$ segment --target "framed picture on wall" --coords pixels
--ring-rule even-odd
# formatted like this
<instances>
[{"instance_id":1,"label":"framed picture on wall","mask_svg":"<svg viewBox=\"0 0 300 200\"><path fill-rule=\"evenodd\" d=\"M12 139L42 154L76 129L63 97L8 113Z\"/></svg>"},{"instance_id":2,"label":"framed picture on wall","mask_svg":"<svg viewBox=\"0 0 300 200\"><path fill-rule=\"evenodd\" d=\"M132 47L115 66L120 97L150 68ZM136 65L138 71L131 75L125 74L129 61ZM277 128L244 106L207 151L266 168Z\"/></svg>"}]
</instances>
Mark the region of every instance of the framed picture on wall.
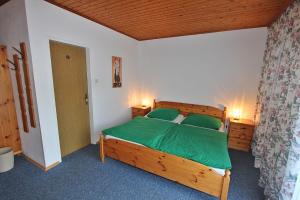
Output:
<instances>
[{"instance_id":1,"label":"framed picture on wall","mask_svg":"<svg viewBox=\"0 0 300 200\"><path fill-rule=\"evenodd\" d=\"M112 86L113 88L117 88L122 86L122 58L120 57L112 56Z\"/></svg>"}]
</instances>

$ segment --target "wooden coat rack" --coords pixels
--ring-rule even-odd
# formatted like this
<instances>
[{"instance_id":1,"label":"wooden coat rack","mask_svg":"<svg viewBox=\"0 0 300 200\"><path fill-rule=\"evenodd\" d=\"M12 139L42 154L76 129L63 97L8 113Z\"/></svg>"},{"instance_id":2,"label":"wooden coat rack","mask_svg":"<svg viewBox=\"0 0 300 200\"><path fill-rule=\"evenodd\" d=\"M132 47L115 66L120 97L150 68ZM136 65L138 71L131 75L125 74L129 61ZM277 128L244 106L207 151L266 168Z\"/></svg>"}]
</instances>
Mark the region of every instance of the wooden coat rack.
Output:
<instances>
[{"instance_id":1,"label":"wooden coat rack","mask_svg":"<svg viewBox=\"0 0 300 200\"><path fill-rule=\"evenodd\" d=\"M17 86L19 97L21 113L24 132L29 132L28 120L26 110L26 104L25 100L23 87L22 82L23 84L22 78L19 60L23 60L22 61L24 79L26 91L27 101L29 113L31 127L36 127L36 122L34 106L33 102L33 98L30 79L30 75L28 58L26 49L26 45L23 41L21 44L20 42L20 50L14 47L13 48L21 57L21 59L19 58L17 54L13 54L13 62L8 59L7 58L7 62L8 62L14 66L14 68L12 68L8 66L8 68L16 71L16 76Z\"/></svg>"},{"instance_id":2,"label":"wooden coat rack","mask_svg":"<svg viewBox=\"0 0 300 200\"><path fill-rule=\"evenodd\" d=\"M23 70L25 82L27 98L28 107L29 111L30 121L31 126L35 128L36 126L35 112L34 109L33 98L31 86L30 79L30 73L29 69L28 58L26 48L26 46L24 42L22 42L21 44L20 42L20 47L22 59L23 65Z\"/></svg>"},{"instance_id":3,"label":"wooden coat rack","mask_svg":"<svg viewBox=\"0 0 300 200\"><path fill-rule=\"evenodd\" d=\"M24 94L23 90L22 81L21 71L19 63L19 58L17 54L14 54L13 57L16 73L16 78L17 86L19 97L20 106L22 119L23 124L23 128L25 132L29 132L28 121L26 113L26 109L25 102Z\"/></svg>"}]
</instances>

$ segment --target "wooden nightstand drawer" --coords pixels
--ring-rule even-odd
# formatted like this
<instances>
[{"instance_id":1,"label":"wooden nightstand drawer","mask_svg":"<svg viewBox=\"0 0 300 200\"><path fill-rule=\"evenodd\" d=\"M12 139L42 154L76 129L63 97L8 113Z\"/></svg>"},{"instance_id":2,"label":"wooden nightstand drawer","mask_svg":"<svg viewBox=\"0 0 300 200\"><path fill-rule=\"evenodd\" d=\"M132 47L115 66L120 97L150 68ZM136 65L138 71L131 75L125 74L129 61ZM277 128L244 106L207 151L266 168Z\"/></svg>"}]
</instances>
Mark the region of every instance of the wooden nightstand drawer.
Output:
<instances>
[{"instance_id":1,"label":"wooden nightstand drawer","mask_svg":"<svg viewBox=\"0 0 300 200\"><path fill-rule=\"evenodd\" d=\"M230 138L236 138L244 140L251 141L252 139L252 132L248 131L244 132L246 131L241 131L231 130L230 133Z\"/></svg>"},{"instance_id":2,"label":"wooden nightstand drawer","mask_svg":"<svg viewBox=\"0 0 300 200\"><path fill-rule=\"evenodd\" d=\"M250 142L246 142L241 140L235 139L229 139L228 144L229 148L240 150L245 151L249 151L250 149Z\"/></svg>"},{"instance_id":3,"label":"wooden nightstand drawer","mask_svg":"<svg viewBox=\"0 0 300 200\"><path fill-rule=\"evenodd\" d=\"M252 136L253 138L254 125L252 121L250 120L230 120L229 135L228 144L229 148L246 151L249 151L251 146Z\"/></svg>"},{"instance_id":4,"label":"wooden nightstand drawer","mask_svg":"<svg viewBox=\"0 0 300 200\"><path fill-rule=\"evenodd\" d=\"M132 113L139 114L141 115L145 113L145 111L144 110L134 109L133 108Z\"/></svg>"},{"instance_id":5,"label":"wooden nightstand drawer","mask_svg":"<svg viewBox=\"0 0 300 200\"><path fill-rule=\"evenodd\" d=\"M150 106L146 107L142 106L134 106L136 107L132 107L132 118L136 117L137 116L144 116L150 112L151 111L151 107Z\"/></svg>"},{"instance_id":6,"label":"wooden nightstand drawer","mask_svg":"<svg viewBox=\"0 0 300 200\"><path fill-rule=\"evenodd\" d=\"M231 123L230 125L230 129L234 130L245 131L251 131L249 132L253 131L253 126L252 126L245 124Z\"/></svg>"}]
</instances>

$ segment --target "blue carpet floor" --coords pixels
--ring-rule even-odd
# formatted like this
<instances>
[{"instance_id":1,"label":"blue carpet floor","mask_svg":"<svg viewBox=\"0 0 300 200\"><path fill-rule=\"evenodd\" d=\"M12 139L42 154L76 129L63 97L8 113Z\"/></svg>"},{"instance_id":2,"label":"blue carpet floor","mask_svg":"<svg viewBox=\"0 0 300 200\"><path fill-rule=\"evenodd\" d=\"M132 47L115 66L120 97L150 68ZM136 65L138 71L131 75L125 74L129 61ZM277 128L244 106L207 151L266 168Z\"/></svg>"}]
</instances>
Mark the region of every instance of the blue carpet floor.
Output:
<instances>
[{"instance_id":1,"label":"blue carpet floor","mask_svg":"<svg viewBox=\"0 0 300 200\"><path fill-rule=\"evenodd\" d=\"M105 164L100 163L98 159L98 147L95 145L91 145L64 158L61 164L46 173L33 165L20 156L15 157L15 168L8 172L0 174L0 200L59 200L63 199L82 200L102 199L109 200L122 200L124 199L137 200L153 199L158 200L215 200L215 198L205 194L181 185L114 160L107 158ZM257 186L259 171L253 168L253 157L248 153L230 150L230 154L233 166L230 187L229 200L257 200L264 199L263 190Z\"/></svg>"}]
</instances>

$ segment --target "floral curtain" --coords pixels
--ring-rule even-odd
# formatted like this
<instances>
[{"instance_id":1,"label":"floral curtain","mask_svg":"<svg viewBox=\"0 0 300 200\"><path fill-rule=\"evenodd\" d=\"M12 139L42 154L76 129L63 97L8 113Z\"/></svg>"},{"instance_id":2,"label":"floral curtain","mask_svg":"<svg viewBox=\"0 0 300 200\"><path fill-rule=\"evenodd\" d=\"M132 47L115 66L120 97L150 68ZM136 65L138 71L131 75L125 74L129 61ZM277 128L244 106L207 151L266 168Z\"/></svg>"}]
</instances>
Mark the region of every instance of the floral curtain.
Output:
<instances>
[{"instance_id":1,"label":"floral curtain","mask_svg":"<svg viewBox=\"0 0 300 200\"><path fill-rule=\"evenodd\" d=\"M300 0L295 0L291 6L287 9L279 19L268 28L268 35L264 59L264 64L261 76L257 101L256 118L257 125L252 146L253 155L255 156L255 166L260 168L260 176L259 185L265 188L265 194L268 200L291 200L295 193L295 186L300 169L300 67Z\"/></svg>"}]
</instances>

